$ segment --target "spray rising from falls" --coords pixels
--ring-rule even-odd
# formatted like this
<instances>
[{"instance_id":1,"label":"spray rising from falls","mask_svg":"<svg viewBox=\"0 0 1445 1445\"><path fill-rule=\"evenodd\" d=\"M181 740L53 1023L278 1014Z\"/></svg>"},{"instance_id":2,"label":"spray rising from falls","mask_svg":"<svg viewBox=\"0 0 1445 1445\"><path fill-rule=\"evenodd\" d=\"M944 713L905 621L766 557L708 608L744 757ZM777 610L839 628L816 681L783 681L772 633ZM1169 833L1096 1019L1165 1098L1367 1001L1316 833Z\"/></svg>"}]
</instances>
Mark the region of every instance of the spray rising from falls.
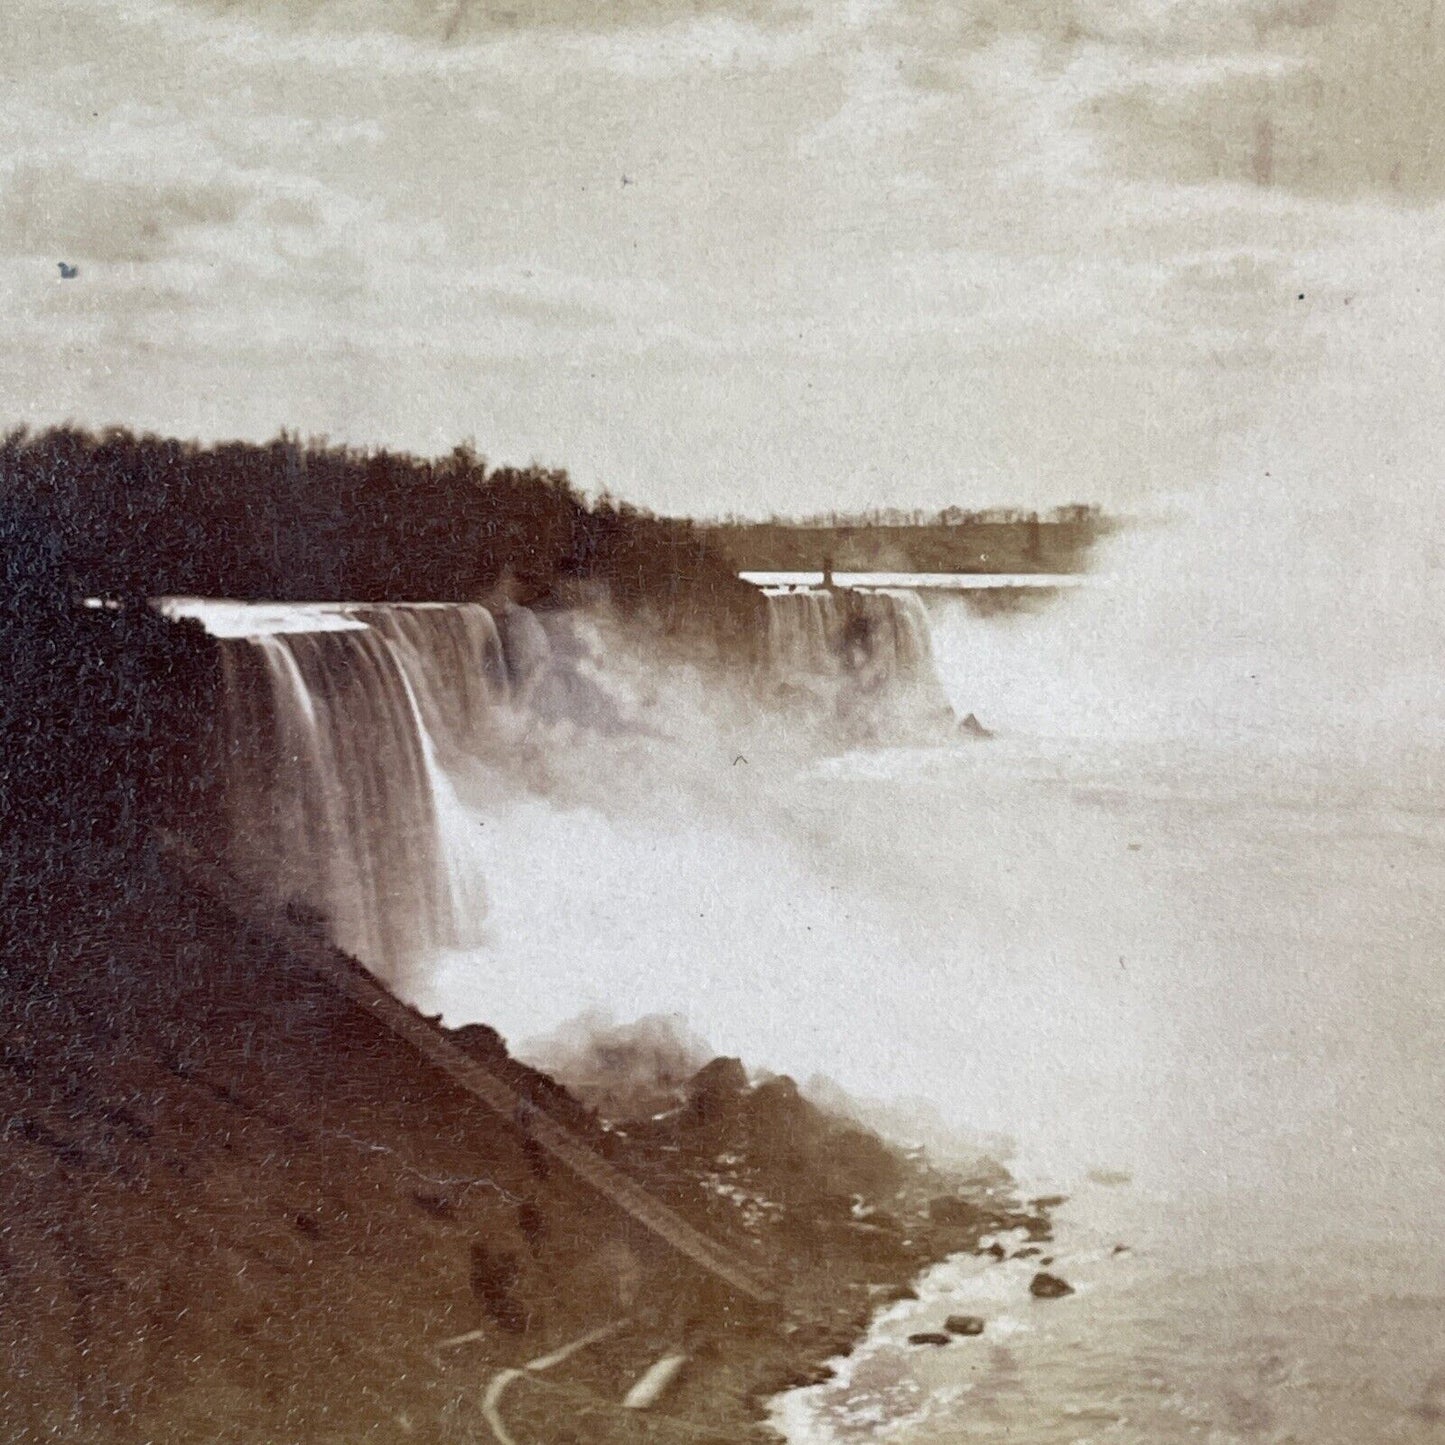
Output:
<instances>
[{"instance_id":1,"label":"spray rising from falls","mask_svg":"<svg viewBox=\"0 0 1445 1445\"><path fill-rule=\"evenodd\" d=\"M162 605L169 616L197 618L219 642L222 684L218 737L225 856L232 870L265 893L324 919L334 941L393 983L411 986L442 955L477 947L484 913L482 818L460 799L497 774L525 774L525 752L547 737L560 752L579 727L592 735L656 735L618 693L627 664L620 652L609 670L608 643L580 616L538 614L508 603L494 610L475 604L258 604L172 599ZM808 697L853 742L898 735L899 727L953 722L934 669L927 613L908 590L816 590L768 594L765 686Z\"/></svg>"}]
</instances>

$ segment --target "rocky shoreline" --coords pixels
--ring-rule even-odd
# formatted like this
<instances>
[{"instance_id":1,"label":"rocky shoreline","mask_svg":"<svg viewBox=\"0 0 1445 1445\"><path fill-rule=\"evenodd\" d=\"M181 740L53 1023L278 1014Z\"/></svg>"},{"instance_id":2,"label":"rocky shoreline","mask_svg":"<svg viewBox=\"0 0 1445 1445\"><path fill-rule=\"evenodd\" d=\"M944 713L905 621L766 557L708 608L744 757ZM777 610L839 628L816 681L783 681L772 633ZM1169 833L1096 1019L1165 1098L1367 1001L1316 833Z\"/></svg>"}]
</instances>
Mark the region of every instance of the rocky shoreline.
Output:
<instances>
[{"instance_id":1,"label":"rocky shoreline","mask_svg":"<svg viewBox=\"0 0 1445 1445\"><path fill-rule=\"evenodd\" d=\"M917 1298L915 1283L937 1264L963 1253L985 1253L980 1243L995 1230L1024 1228L1046 1238L1047 1218L990 1187L979 1190L964 1182L957 1193L933 1198L967 1206L972 1221L938 1223L924 1210L899 1216L911 1232L883 1257L869 1236L842 1237L838 1231L817 1230L807 1260L791 1259L783 1309L774 1315L740 1315L718 1300L707 1319L658 1316L636 1322L635 1329L597 1347L583 1369L572 1370L572 1398L621 1399L629 1372L641 1372L646 1360L686 1351L686 1363L655 1417L624 1419L619 1412L596 1412L574 1433L550 1414L567 1387L541 1388L533 1398L517 1395L509 1402L508 1425L518 1441L554 1442L699 1438L716 1443L782 1439L768 1422L770 1401L782 1393L827 1382L865 1336L878 1312L899 1301ZM971 1321L958 1320L953 1335L977 1333Z\"/></svg>"},{"instance_id":2,"label":"rocky shoreline","mask_svg":"<svg viewBox=\"0 0 1445 1445\"><path fill-rule=\"evenodd\" d=\"M650 1323L652 1349L688 1351L688 1363L666 1403L672 1419L713 1421L718 1439L777 1438L765 1424L771 1397L831 1379L836 1361L852 1352L880 1308L917 1295L913 1284L937 1263L962 1253L989 1253L984 1241L1015 1230L1040 1243L1051 1237L1048 1201L1022 1202L1005 1169L980 1157L971 1168L939 1169L920 1152L890 1144L848 1118L818 1107L786 1076L751 1082L739 1059L717 1058L674 1087L670 1100L644 1091L644 1106L666 1105L642 1118L627 1118L626 1101L607 1091L614 1117L603 1125L628 1152L634 1172L653 1192L758 1259L782 1296L776 1311L736 1314L735 1306L721 1300L713 1313Z\"/></svg>"},{"instance_id":3,"label":"rocky shoreline","mask_svg":"<svg viewBox=\"0 0 1445 1445\"><path fill-rule=\"evenodd\" d=\"M738 1296L536 1148L525 1128L500 1119L335 992L274 938L237 923L147 849L88 873L53 852L9 854L0 903L15 935L0 996L0 1179L8 1204L0 1283L0 1432L8 1439L122 1442L453 1441L487 1439L486 1392L501 1371L522 1370L497 1408L515 1442L767 1438L766 1400L817 1379L864 1334L874 1313L929 1266L1006 1228L1048 1237L1047 1211L1022 1204L997 1166L950 1176L811 1101L787 1078L751 1081L737 1060L714 1060L683 1082L675 1103L642 1119L607 1118L556 1080L511 1058L498 1035L478 1025L447 1036L697 1230L762 1272L778 1298L766 1306ZM676 1374L649 1409L622 1409L622 1401L661 1360L680 1357ZM605 1325L615 1329L546 1371L520 1369Z\"/></svg>"}]
</instances>

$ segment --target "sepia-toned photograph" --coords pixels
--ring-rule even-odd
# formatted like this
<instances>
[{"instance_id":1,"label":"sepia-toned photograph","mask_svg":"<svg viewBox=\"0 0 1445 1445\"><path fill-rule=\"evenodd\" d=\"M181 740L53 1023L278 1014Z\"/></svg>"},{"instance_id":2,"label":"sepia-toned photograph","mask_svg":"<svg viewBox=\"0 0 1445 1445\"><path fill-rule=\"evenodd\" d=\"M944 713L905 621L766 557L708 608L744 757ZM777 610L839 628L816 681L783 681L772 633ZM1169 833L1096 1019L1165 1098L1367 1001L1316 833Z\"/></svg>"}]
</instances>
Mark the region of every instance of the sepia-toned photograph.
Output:
<instances>
[{"instance_id":1,"label":"sepia-toned photograph","mask_svg":"<svg viewBox=\"0 0 1445 1445\"><path fill-rule=\"evenodd\" d=\"M1445 10L1419 0L7 0L0 64L0 1441L42 1445L1445 1445Z\"/></svg>"}]
</instances>

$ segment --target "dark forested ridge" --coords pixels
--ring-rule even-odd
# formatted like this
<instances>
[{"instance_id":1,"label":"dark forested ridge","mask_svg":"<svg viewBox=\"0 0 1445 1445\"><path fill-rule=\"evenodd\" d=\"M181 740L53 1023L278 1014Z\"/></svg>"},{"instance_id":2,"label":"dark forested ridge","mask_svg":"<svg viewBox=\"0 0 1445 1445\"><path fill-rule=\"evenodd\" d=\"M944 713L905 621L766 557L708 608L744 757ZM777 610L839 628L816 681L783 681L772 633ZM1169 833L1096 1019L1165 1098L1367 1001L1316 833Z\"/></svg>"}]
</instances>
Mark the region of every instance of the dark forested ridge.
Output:
<instances>
[{"instance_id":1,"label":"dark forested ridge","mask_svg":"<svg viewBox=\"0 0 1445 1445\"><path fill-rule=\"evenodd\" d=\"M621 606L650 606L670 623L703 605L724 612L749 608L751 590L737 582L730 564L692 521L657 517L606 497L589 504L560 469L496 467L465 446L437 459L296 441L285 435L266 445L232 442L208 446L114 430L97 435L65 427L36 434L12 433L0 448L0 524L11 591L44 577L73 595L133 597L178 594L290 600L476 600L506 582L520 602L545 601L570 584L601 583Z\"/></svg>"},{"instance_id":2,"label":"dark forested ridge","mask_svg":"<svg viewBox=\"0 0 1445 1445\"><path fill-rule=\"evenodd\" d=\"M699 621L749 626L757 596L734 575L739 570L819 570L828 560L841 570L1029 572L1082 570L1089 549L1111 524L1093 507L1071 507L1047 515L950 510L936 515L709 523L657 516L607 496L585 500L562 469L492 466L469 446L437 458L300 441L285 434L264 445L236 442L203 445L115 429L97 434L66 427L37 433L13 432L0 443L0 532L7 596L35 587L72 596L198 595L281 600L480 600L504 586L521 602L563 600L580 586L601 586L620 607L650 609L667 627Z\"/></svg>"}]
</instances>

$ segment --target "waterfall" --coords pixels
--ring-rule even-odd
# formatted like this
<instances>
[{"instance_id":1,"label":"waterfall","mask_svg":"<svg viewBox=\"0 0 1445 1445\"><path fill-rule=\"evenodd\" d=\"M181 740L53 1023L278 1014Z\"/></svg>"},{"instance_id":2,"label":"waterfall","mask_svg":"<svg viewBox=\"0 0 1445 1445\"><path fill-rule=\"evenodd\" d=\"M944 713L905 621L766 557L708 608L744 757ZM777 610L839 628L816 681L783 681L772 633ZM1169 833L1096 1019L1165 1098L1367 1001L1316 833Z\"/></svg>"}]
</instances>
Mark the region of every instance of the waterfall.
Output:
<instances>
[{"instance_id":1,"label":"waterfall","mask_svg":"<svg viewBox=\"0 0 1445 1445\"><path fill-rule=\"evenodd\" d=\"M322 917L334 941L391 983L403 983L436 955L477 944L485 908L478 823L458 799L455 780L475 789L479 763L493 763L518 745L518 722L579 725L606 733L631 726L563 620L544 622L528 609L505 602L494 612L477 604L280 604L168 598L158 604L166 616L197 619L218 642L222 687L218 736L227 866L262 892Z\"/></svg>"},{"instance_id":2,"label":"waterfall","mask_svg":"<svg viewBox=\"0 0 1445 1445\"><path fill-rule=\"evenodd\" d=\"M478 941L486 901L469 821L443 764L463 754L508 688L497 631L484 607L264 606L171 599L161 605L167 615L197 617L219 641L222 682L220 730L227 830L226 858L233 870L263 891L323 916L334 941L390 982L401 982L430 955Z\"/></svg>"},{"instance_id":3,"label":"waterfall","mask_svg":"<svg viewBox=\"0 0 1445 1445\"><path fill-rule=\"evenodd\" d=\"M392 604L347 608L347 614L373 628L389 641L419 704L428 733L446 760L464 757L476 748L479 731L511 695L512 677L496 620L488 609L478 604Z\"/></svg>"},{"instance_id":4,"label":"waterfall","mask_svg":"<svg viewBox=\"0 0 1445 1445\"><path fill-rule=\"evenodd\" d=\"M498 761L540 726L550 735L641 732L647 727L619 698L585 629L563 615L542 619L523 607L452 604L265 604L169 599L160 604L167 616L197 618L218 642L222 685L218 731L227 865L258 890L321 917L335 942L391 983L404 984L438 955L476 945L485 911L478 823L457 797L457 781L473 792L484 775L475 764ZM769 593L766 642L770 677L808 692L858 740L943 717L926 613L916 595L904 590L813 590Z\"/></svg>"},{"instance_id":5,"label":"waterfall","mask_svg":"<svg viewBox=\"0 0 1445 1445\"><path fill-rule=\"evenodd\" d=\"M851 724L863 722L869 730L915 723L932 724L953 718L935 668L928 612L915 591L899 588L853 589L765 588L767 625L764 674L769 683L831 703L839 717Z\"/></svg>"},{"instance_id":6,"label":"waterfall","mask_svg":"<svg viewBox=\"0 0 1445 1445\"><path fill-rule=\"evenodd\" d=\"M785 682L799 682L805 679L833 676L838 671L841 635L836 597L832 591L819 589L767 589L767 627L766 650L768 668L776 679Z\"/></svg>"},{"instance_id":7,"label":"waterfall","mask_svg":"<svg viewBox=\"0 0 1445 1445\"><path fill-rule=\"evenodd\" d=\"M904 589L879 589L848 594L852 618L862 621L858 631L866 635L865 648L871 651L872 661L891 679L912 681L933 675L933 654L930 625L926 609L915 591Z\"/></svg>"}]
</instances>

